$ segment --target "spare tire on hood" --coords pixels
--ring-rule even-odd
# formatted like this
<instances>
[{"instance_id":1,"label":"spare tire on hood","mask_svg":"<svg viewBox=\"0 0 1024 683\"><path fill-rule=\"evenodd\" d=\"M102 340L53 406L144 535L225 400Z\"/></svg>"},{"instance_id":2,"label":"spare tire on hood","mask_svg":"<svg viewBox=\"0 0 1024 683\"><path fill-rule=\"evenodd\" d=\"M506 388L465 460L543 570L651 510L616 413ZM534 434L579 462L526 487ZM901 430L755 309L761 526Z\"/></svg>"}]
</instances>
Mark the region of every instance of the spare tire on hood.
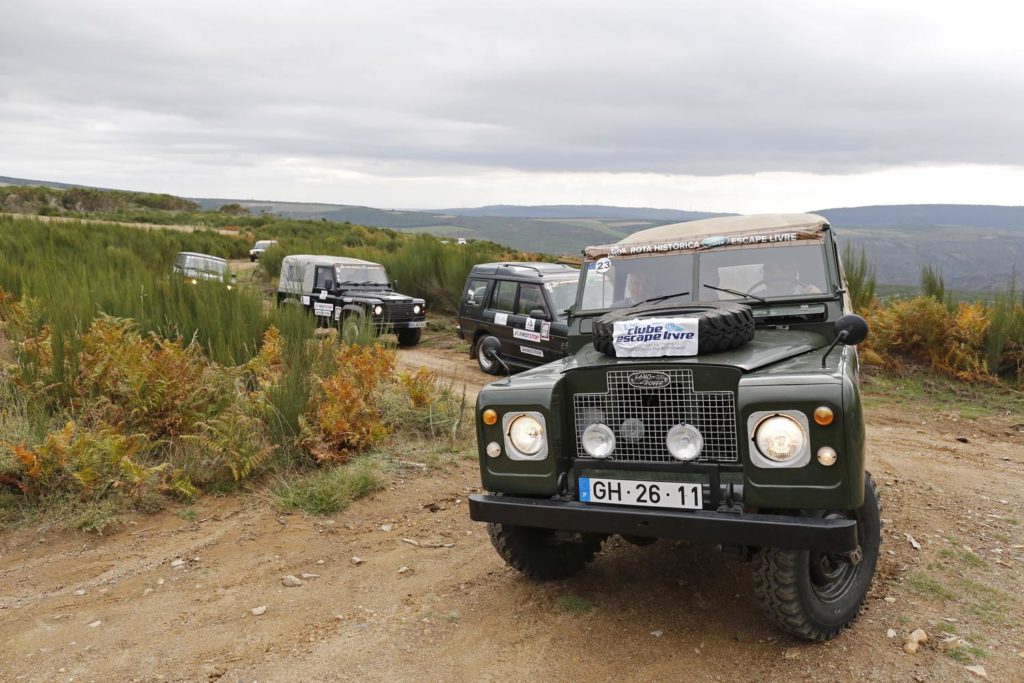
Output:
<instances>
[{"instance_id":1,"label":"spare tire on hood","mask_svg":"<svg viewBox=\"0 0 1024 683\"><path fill-rule=\"evenodd\" d=\"M621 309L608 313L595 320L593 328L593 342L595 349L609 356L616 356L614 329L615 323L652 318L689 318L697 320L697 354L701 355L729 350L740 347L753 339L755 329L753 315L749 306L733 302L700 302L684 305L663 304Z\"/></svg>"}]
</instances>

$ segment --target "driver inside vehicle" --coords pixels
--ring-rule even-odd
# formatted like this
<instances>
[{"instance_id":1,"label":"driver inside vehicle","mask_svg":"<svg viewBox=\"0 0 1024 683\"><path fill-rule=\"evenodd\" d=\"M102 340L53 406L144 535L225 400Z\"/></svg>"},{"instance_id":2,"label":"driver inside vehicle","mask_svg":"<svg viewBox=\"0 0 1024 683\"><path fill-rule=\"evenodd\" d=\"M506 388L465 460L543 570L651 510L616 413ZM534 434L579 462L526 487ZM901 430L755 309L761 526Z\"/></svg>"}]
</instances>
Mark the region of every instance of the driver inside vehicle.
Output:
<instances>
[{"instance_id":1,"label":"driver inside vehicle","mask_svg":"<svg viewBox=\"0 0 1024 683\"><path fill-rule=\"evenodd\" d=\"M637 270L628 273L626 277L625 288L625 298L614 303L612 307L620 307L631 306L646 300L656 295L655 290L655 277L649 270Z\"/></svg>"},{"instance_id":2,"label":"driver inside vehicle","mask_svg":"<svg viewBox=\"0 0 1024 683\"><path fill-rule=\"evenodd\" d=\"M798 265L791 260L774 259L766 262L763 267L763 276L761 282L756 284L749 292L753 294L786 295L809 294L822 293L821 289L815 285L801 280Z\"/></svg>"}]
</instances>

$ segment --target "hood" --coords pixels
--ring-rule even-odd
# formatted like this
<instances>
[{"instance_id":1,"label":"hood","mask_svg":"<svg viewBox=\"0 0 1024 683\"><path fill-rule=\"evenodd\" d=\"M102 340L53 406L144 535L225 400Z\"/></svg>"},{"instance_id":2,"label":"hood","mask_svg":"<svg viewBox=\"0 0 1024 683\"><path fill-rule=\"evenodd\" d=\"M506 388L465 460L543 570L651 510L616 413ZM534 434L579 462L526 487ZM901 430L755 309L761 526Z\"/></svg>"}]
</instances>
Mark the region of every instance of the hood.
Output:
<instances>
[{"instance_id":1,"label":"hood","mask_svg":"<svg viewBox=\"0 0 1024 683\"><path fill-rule=\"evenodd\" d=\"M758 329L753 340L738 348L718 353L687 357L676 357L619 359L610 357L598 352L589 344L575 355L565 359L564 371L602 366L622 366L626 364L647 365L667 363L685 365L717 365L734 367L746 372L751 372L826 346L831 340L820 334L803 330L764 330Z\"/></svg>"}]
</instances>

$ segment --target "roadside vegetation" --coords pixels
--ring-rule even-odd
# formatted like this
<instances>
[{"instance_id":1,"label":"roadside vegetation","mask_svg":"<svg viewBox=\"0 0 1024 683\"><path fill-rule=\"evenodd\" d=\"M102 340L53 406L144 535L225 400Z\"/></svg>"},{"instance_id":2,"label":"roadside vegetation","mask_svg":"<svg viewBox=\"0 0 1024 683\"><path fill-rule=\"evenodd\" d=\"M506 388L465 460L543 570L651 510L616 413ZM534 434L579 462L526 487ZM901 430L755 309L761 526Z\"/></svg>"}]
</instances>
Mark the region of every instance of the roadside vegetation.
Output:
<instances>
[{"instance_id":1,"label":"roadside vegetation","mask_svg":"<svg viewBox=\"0 0 1024 683\"><path fill-rule=\"evenodd\" d=\"M967 382L996 384L1001 381L1019 385L1024 382L1024 293L1017 287L1015 278L1003 291L991 294L989 300L955 301L945 286L940 270L927 266L921 270L921 289L913 296L879 299L876 295L875 277L862 252L846 249L842 257L855 310L867 319L871 330L867 341L861 347L861 362L900 377L922 369L943 376Z\"/></svg>"},{"instance_id":2,"label":"roadside vegetation","mask_svg":"<svg viewBox=\"0 0 1024 683\"><path fill-rule=\"evenodd\" d=\"M99 533L115 524L125 510L151 511L174 501L188 502L203 494L237 490L256 478L273 481L273 504L326 514L379 487L396 441L428 444L425 450L464 448L468 417L463 395L440 384L432 372L395 373L395 351L381 338L361 334L363 344L344 345L335 334L317 333L312 318L294 307L274 308L258 286L191 282L171 276L170 265L177 250L199 251L231 258L246 254L250 239L208 231L144 230L102 222L44 223L33 219L0 217L0 523L43 517ZM356 243L389 242L394 236L355 226L339 231ZM399 236L392 254L434 240Z\"/></svg>"}]
</instances>

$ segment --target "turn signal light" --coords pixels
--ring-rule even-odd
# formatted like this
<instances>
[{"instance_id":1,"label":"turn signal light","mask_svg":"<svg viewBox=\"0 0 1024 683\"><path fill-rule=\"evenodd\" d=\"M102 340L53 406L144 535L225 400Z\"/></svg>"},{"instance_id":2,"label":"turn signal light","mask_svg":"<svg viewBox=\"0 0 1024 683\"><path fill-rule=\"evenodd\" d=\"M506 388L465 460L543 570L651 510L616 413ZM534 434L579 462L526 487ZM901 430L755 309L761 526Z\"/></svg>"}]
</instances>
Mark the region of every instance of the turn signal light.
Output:
<instances>
[{"instance_id":1,"label":"turn signal light","mask_svg":"<svg viewBox=\"0 0 1024 683\"><path fill-rule=\"evenodd\" d=\"M482 414L482 421L487 425L491 426L497 424L498 417L497 412L493 409L486 409Z\"/></svg>"},{"instance_id":2,"label":"turn signal light","mask_svg":"<svg viewBox=\"0 0 1024 683\"><path fill-rule=\"evenodd\" d=\"M822 426L828 426L834 421L834 412L829 406L820 406L815 409L813 417L816 423Z\"/></svg>"}]
</instances>

